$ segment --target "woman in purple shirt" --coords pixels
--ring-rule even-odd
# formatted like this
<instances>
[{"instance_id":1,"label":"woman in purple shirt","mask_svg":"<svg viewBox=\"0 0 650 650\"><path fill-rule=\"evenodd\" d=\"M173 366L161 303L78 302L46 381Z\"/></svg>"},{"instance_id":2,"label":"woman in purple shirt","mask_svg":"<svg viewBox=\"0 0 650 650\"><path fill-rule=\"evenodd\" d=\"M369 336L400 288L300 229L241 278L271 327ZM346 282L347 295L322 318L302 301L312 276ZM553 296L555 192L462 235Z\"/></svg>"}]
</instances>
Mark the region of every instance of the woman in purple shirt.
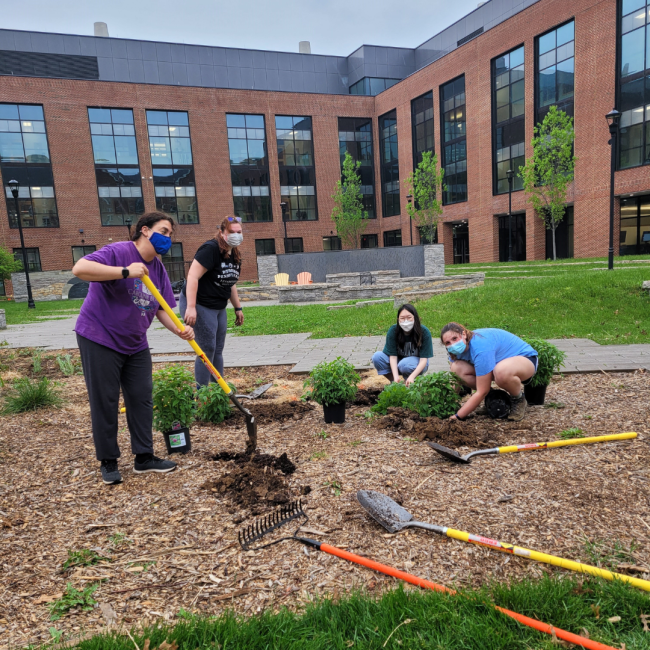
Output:
<instances>
[{"instance_id":1,"label":"woman in purple shirt","mask_svg":"<svg viewBox=\"0 0 650 650\"><path fill-rule=\"evenodd\" d=\"M134 473L171 472L176 466L175 462L158 458L153 453L152 421L153 417L152 388L152 363L146 333L155 316L169 330L186 341L194 338L193 328L187 326L182 333L173 323L140 279L147 274L171 307L176 305L166 270L157 255L165 254L170 248L174 222L170 216L158 211L142 215L136 225L133 240L110 244L84 257L74 265L73 274L91 284L75 327L90 404L92 428L97 460L101 461L101 474L105 484L116 484L122 481L117 462L120 452L117 441L119 396L121 387L124 398L132 451L135 455Z\"/></svg>"}]
</instances>

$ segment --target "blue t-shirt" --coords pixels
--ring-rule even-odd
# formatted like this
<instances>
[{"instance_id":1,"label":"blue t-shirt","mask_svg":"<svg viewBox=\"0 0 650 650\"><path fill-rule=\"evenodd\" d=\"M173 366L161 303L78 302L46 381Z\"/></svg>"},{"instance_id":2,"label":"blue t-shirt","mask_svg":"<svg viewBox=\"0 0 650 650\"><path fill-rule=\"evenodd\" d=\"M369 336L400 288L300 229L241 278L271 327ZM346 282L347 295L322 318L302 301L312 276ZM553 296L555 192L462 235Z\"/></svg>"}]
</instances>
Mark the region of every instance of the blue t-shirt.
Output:
<instances>
[{"instance_id":1,"label":"blue t-shirt","mask_svg":"<svg viewBox=\"0 0 650 650\"><path fill-rule=\"evenodd\" d=\"M465 351L461 354L455 355L457 359L467 361L474 365L477 378L486 375L493 371L497 363L505 359L517 356L535 357L539 354L527 343L518 337L504 330L493 328L473 329L474 335Z\"/></svg>"}]
</instances>

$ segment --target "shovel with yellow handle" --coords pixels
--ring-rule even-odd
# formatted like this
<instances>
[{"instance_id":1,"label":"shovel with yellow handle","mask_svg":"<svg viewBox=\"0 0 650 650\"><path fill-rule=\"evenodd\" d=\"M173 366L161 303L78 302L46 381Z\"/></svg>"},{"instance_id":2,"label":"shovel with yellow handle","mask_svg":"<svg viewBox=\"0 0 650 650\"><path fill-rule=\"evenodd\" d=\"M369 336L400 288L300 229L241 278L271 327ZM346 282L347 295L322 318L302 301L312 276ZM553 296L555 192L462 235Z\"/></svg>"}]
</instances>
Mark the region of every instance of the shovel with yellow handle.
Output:
<instances>
[{"instance_id":1,"label":"shovel with yellow handle","mask_svg":"<svg viewBox=\"0 0 650 650\"><path fill-rule=\"evenodd\" d=\"M209 360L196 341L192 340L187 342L193 348L197 355L215 378L219 385L237 408L244 415L249 439L246 446L246 452L250 454L254 452L257 446L257 423L252 413L241 405L233 390L228 385L217 370ZM151 293L158 302L161 308L167 313L174 323L181 331L185 331L185 326L170 307L153 283L148 275L143 275L142 280Z\"/></svg>"},{"instance_id":2,"label":"shovel with yellow handle","mask_svg":"<svg viewBox=\"0 0 650 650\"><path fill-rule=\"evenodd\" d=\"M433 442L427 443L432 449L446 458L454 462L468 464L472 457L482 455L489 455L538 450L585 444L632 439L637 437L637 433L633 432L628 432L616 434L563 440L515 445L479 450L467 454L462 456L456 451Z\"/></svg>"}]
</instances>

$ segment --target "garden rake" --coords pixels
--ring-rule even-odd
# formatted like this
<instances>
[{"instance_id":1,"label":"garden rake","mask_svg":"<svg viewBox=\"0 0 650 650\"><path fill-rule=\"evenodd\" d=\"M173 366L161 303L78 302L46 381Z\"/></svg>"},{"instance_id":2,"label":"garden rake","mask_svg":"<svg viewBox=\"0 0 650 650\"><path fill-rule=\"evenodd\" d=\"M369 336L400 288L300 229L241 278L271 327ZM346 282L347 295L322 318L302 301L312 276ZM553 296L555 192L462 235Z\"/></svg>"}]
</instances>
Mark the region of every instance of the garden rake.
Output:
<instances>
[{"instance_id":1,"label":"garden rake","mask_svg":"<svg viewBox=\"0 0 650 650\"><path fill-rule=\"evenodd\" d=\"M371 517L391 533L396 533L405 528L414 527L422 528L457 540L491 548L517 556L527 558L580 573L585 573L612 581L619 580L646 591L650 591L650 581L632 577L540 552L504 543L485 537L437 525L416 521L408 511L386 495L375 491L360 490L356 493L358 501Z\"/></svg>"},{"instance_id":2,"label":"garden rake","mask_svg":"<svg viewBox=\"0 0 650 650\"><path fill-rule=\"evenodd\" d=\"M456 591L391 567L316 540L298 536L298 532L309 520L302 507L301 500L283 506L275 512L240 530L238 537L242 549L246 551L257 551L287 540L294 540L313 548L384 574L420 587L454 595ZM495 605L491 603L486 604L524 625L576 645L592 650L614 650L614 648L572 633ZM255 542L286 524L297 519L303 520L293 534L262 545L252 546Z\"/></svg>"},{"instance_id":3,"label":"garden rake","mask_svg":"<svg viewBox=\"0 0 650 650\"><path fill-rule=\"evenodd\" d=\"M246 452L251 454L256 450L257 444L257 423L252 413L247 409L242 406L234 392L228 385L217 370L209 360L195 340L187 341L214 377L219 385L237 408L244 415L245 419L248 436L248 441L246 447ZM186 327L169 306L151 280L148 275L144 275L142 279L144 283L161 307L170 317L175 325L183 332Z\"/></svg>"},{"instance_id":4,"label":"garden rake","mask_svg":"<svg viewBox=\"0 0 650 650\"><path fill-rule=\"evenodd\" d=\"M426 442L432 449L446 458L454 462L468 464L472 457L482 455L489 455L546 449L576 445L612 441L632 439L637 437L637 433L632 432L618 434L562 440L555 441L506 446L475 451L462 456L456 451L433 442Z\"/></svg>"}]
</instances>

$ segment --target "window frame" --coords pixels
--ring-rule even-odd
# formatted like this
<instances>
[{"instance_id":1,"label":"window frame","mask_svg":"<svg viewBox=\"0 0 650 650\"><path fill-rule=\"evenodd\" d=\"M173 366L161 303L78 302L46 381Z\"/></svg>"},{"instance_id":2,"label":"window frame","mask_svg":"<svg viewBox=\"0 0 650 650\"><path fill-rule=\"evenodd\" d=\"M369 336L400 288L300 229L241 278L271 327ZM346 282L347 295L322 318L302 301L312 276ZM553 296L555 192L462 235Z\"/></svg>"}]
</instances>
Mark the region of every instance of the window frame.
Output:
<instances>
[{"instance_id":1,"label":"window frame","mask_svg":"<svg viewBox=\"0 0 650 650\"><path fill-rule=\"evenodd\" d=\"M446 181L447 191L443 193L443 206L457 204L469 201L469 186L467 180L467 165L468 161L467 146L467 89L465 72L439 85L439 94L441 146L441 167L446 171L448 167L448 163L446 159L446 150L448 146L457 146L464 142L465 146L465 163L466 187L465 198L457 200L449 200L452 192L449 185ZM452 138L449 141L445 140L445 114L450 111L445 110L444 90L447 86L456 82L462 77L464 81L464 87L465 103L461 105L464 110L464 122L465 126L463 135ZM455 171L454 176L460 172ZM454 110L459 107L454 106Z\"/></svg>"},{"instance_id":2,"label":"window frame","mask_svg":"<svg viewBox=\"0 0 650 650\"><path fill-rule=\"evenodd\" d=\"M427 151L431 151L435 156L435 116L434 91L432 89L411 100L411 119L412 141L413 170L416 170L418 165L422 158L421 154ZM417 152L417 130L415 106L414 105L416 101L425 99L430 95L431 97L431 107L432 115L430 119L432 130L432 147L424 149L422 152ZM424 119L423 124L430 120Z\"/></svg>"},{"instance_id":3,"label":"window frame","mask_svg":"<svg viewBox=\"0 0 650 650\"><path fill-rule=\"evenodd\" d=\"M399 172L399 134L397 128L398 123L397 118L397 110L395 108L378 117L379 147L380 171L382 214L383 219L401 215L401 192ZM390 135L384 139L382 134L385 128L382 125L382 120L387 119L392 119L393 114L395 121L395 143L397 150L397 158L388 162L384 162L384 142L390 139ZM387 183L385 180L385 176L389 168L397 168L397 180L392 179L393 172L391 170L391 183L397 183L397 192L386 192L384 188ZM397 195L397 211L387 215L386 202L387 194ZM395 202L393 197L392 203L394 210Z\"/></svg>"},{"instance_id":4,"label":"window frame","mask_svg":"<svg viewBox=\"0 0 650 650\"><path fill-rule=\"evenodd\" d=\"M29 268L28 271L30 273L42 272L42 264L40 254L40 247L25 247L25 252L28 260L29 258L29 254L35 251L38 262L38 268ZM15 260L21 262L21 259L16 257L17 255L22 257L22 247L13 247L13 254ZM24 272L25 258L22 259L23 266L23 270L18 272ZM27 263L29 264L29 260Z\"/></svg>"},{"instance_id":5,"label":"window frame","mask_svg":"<svg viewBox=\"0 0 650 650\"><path fill-rule=\"evenodd\" d=\"M338 235L326 235L322 236L323 244L323 252L333 252L342 250L342 241ZM326 241L330 242L330 248L325 248ZM331 247L332 242L337 245L335 247Z\"/></svg>"},{"instance_id":6,"label":"window frame","mask_svg":"<svg viewBox=\"0 0 650 650\"><path fill-rule=\"evenodd\" d=\"M96 245L89 245L83 244L81 245L72 245L71 250L73 265L78 261L87 255L93 253L91 252L96 252ZM93 249L88 252L84 252L76 261L75 258L75 249L80 249L78 248L85 249Z\"/></svg>"},{"instance_id":7,"label":"window frame","mask_svg":"<svg viewBox=\"0 0 650 650\"><path fill-rule=\"evenodd\" d=\"M302 237L288 237L284 239L285 254L295 254L304 253L304 243ZM300 250L293 251L295 250L288 251L287 249L289 242L292 242L291 247L296 242L300 242Z\"/></svg>"},{"instance_id":8,"label":"window frame","mask_svg":"<svg viewBox=\"0 0 650 650\"><path fill-rule=\"evenodd\" d=\"M360 242L360 249L368 249L379 248L379 241L378 234L374 233L365 234L361 235ZM363 246L370 238L374 238L375 246ZM364 243L364 239L366 240Z\"/></svg>"},{"instance_id":9,"label":"window frame","mask_svg":"<svg viewBox=\"0 0 650 650\"><path fill-rule=\"evenodd\" d=\"M256 256L261 256L276 255L276 243L274 238L255 238L255 248ZM259 248L263 248L258 245L258 243L272 242L272 252L259 252Z\"/></svg>"},{"instance_id":10,"label":"window frame","mask_svg":"<svg viewBox=\"0 0 650 650\"><path fill-rule=\"evenodd\" d=\"M383 234L383 248L392 247L403 247L402 236L402 228L382 232ZM396 240L399 233L399 243L388 243L392 236L395 242Z\"/></svg>"}]
</instances>

